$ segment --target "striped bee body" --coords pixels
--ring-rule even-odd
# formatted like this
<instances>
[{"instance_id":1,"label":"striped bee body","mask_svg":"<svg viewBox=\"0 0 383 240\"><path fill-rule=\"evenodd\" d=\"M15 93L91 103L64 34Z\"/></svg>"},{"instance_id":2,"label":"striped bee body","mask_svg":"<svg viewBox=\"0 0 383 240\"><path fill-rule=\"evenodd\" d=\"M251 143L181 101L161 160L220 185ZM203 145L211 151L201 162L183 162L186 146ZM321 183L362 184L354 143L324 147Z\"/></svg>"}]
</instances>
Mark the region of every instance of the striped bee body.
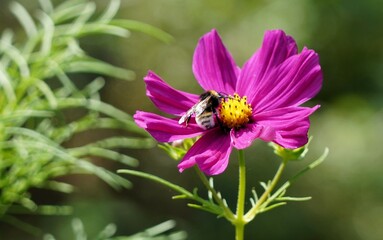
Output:
<instances>
[{"instance_id":1,"label":"striped bee body","mask_svg":"<svg viewBox=\"0 0 383 240\"><path fill-rule=\"evenodd\" d=\"M200 101L191 108L179 119L178 123L181 124L185 123L187 127L187 125L193 115L195 116L196 123L204 130L212 128L216 125L216 118L218 122L219 120L216 109L218 108L221 99L226 97L226 96L213 90L210 90L200 95Z\"/></svg>"}]
</instances>

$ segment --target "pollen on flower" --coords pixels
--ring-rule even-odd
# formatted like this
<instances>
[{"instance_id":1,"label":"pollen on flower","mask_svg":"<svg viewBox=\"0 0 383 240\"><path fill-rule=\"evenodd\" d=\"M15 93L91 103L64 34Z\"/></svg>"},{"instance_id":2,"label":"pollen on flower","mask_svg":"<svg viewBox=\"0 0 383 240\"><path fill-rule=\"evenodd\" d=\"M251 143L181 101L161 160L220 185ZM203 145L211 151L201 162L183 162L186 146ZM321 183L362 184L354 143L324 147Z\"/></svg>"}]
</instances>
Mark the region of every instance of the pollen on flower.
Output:
<instances>
[{"instance_id":1,"label":"pollen on flower","mask_svg":"<svg viewBox=\"0 0 383 240\"><path fill-rule=\"evenodd\" d=\"M239 128L248 123L252 114L252 109L251 105L247 103L247 97L245 96L241 98L236 92L233 97L231 96L222 100L219 109L218 109L220 121L221 121L222 125L228 128Z\"/></svg>"}]
</instances>

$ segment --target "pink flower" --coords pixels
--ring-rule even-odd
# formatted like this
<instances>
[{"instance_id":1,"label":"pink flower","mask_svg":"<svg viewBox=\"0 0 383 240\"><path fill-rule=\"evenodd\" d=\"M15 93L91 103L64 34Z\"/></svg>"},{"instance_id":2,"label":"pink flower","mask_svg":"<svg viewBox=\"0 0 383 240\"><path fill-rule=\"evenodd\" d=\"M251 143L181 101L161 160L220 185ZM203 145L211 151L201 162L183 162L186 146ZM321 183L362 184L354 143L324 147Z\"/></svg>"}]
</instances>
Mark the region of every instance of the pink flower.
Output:
<instances>
[{"instance_id":1,"label":"pink flower","mask_svg":"<svg viewBox=\"0 0 383 240\"><path fill-rule=\"evenodd\" d=\"M267 31L260 49L239 69L232 57L223 44L216 30L212 30L200 39L195 51L193 61L193 72L198 82L205 91L213 90L219 93L223 93L231 97L223 97L216 111L216 125L206 130L197 124L192 114L189 124L179 124L179 119L200 100L198 95L182 92L171 87L157 75L150 71L144 79L147 87L147 95L160 110L168 114L175 115L175 118L168 118L152 113L137 111L134 117L137 124L148 131L158 142L171 142L182 139L201 136L189 150L178 166L180 172L197 164L202 171L209 175L221 174L227 167L232 148L241 149L248 148L255 139L260 139L268 142L272 141L286 148L299 148L308 142L309 117L320 105L311 108L299 106L318 94L322 84L322 74L318 55L315 51L305 48L299 53L294 39L280 30ZM236 112L238 107L240 111Z\"/></svg>"}]
</instances>

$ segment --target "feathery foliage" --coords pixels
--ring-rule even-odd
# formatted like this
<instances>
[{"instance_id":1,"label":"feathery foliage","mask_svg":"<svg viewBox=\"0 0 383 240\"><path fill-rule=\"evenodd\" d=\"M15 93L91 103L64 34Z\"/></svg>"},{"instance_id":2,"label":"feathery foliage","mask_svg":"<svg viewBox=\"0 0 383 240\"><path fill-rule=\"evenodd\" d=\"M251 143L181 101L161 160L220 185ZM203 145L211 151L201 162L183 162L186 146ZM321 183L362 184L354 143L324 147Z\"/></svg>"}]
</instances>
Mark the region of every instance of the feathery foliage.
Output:
<instances>
[{"instance_id":1,"label":"feathery foliage","mask_svg":"<svg viewBox=\"0 0 383 240\"><path fill-rule=\"evenodd\" d=\"M130 36L129 27L157 37L162 40L170 41L169 35L153 27L130 20L112 20L119 8L120 0L111 0L104 13L96 17L96 6L93 2L85 0L68 0L55 7L49 0L40 0L41 9L31 16L21 4L14 2L10 5L10 9L25 30L25 38L21 40L15 36L12 30L4 30L0 37L0 220L21 225L14 214L24 210L46 214L64 214L70 212L66 207L39 206L32 200L29 190L33 188L45 188L66 193L73 191L73 186L55 179L60 176L76 173L94 174L115 188L130 186L130 182L114 173L91 162L93 156L114 160L133 167L138 164L136 159L117 152L117 148L148 148L154 145L153 141L140 129L136 127L131 116L100 100L99 90L104 86L104 79L100 76L91 81L84 87L80 87L73 80L73 73L86 73L99 74L131 81L135 77L132 71L117 67L88 55L79 44L79 38L95 34L112 35L122 37ZM116 129L128 131L130 137L109 137L82 146L66 147L62 144L69 140L75 135L93 129ZM68 117L68 113L80 112L79 117Z\"/></svg>"},{"instance_id":2,"label":"feathery foliage","mask_svg":"<svg viewBox=\"0 0 383 240\"><path fill-rule=\"evenodd\" d=\"M182 231L178 231L172 232L173 228L175 227L175 223L173 220L169 220L147 229L143 231L130 236L115 236L117 230L115 225L111 223L106 226L95 238L88 237L83 225L82 221L78 219L72 219L72 227L74 235L73 239L82 240L94 239L99 240L182 240L186 239L186 233ZM48 234L44 236L44 240L55 240L53 235ZM167 232L171 231L170 233Z\"/></svg>"}]
</instances>

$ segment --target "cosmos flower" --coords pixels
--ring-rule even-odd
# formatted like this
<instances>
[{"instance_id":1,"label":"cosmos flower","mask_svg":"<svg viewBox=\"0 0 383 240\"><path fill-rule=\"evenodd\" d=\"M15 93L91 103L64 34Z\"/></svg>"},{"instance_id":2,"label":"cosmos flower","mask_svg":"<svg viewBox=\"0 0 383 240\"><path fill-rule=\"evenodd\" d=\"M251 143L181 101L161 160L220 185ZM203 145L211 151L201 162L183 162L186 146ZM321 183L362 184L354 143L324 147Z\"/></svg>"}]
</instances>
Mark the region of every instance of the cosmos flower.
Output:
<instances>
[{"instance_id":1,"label":"cosmos flower","mask_svg":"<svg viewBox=\"0 0 383 240\"><path fill-rule=\"evenodd\" d=\"M176 116L172 119L148 112L137 111L134 117L137 124L148 131L158 142L172 142L187 138L200 137L188 151L178 166L180 172L195 165L208 175L216 175L222 173L227 167L230 154L233 148L244 149L248 147L257 139L278 144L285 148L293 149L304 146L308 142L309 116L320 106L308 107L299 106L318 94L322 84L322 74L318 55L315 51L305 48L299 53L294 39L286 34L281 30L272 30L265 33L262 45L245 64L242 68L238 67L230 54L223 44L218 32L214 29L201 38L195 50L193 61L193 72L196 79L205 92L211 90L224 94L229 97L221 98L219 105L216 110L215 119L217 123L213 127L206 129L197 124L193 115L187 124L179 124L179 119L188 111L200 101L199 95L188 93L174 89L154 73L150 71L144 79L147 89L146 93L157 108L164 112Z\"/></svg>"}]
</instances>

